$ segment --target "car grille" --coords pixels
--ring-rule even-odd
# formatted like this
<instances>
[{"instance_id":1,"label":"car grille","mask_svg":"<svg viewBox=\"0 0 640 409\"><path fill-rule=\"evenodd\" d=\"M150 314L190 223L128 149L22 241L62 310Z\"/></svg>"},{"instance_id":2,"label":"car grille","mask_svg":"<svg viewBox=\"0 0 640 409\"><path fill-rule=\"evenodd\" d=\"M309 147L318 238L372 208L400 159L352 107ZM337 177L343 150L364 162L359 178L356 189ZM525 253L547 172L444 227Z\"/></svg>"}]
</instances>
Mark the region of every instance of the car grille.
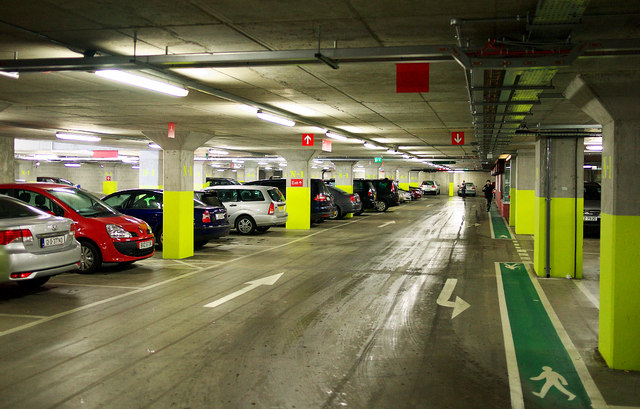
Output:
<instances>
[{"instance_id":1,"label":"car grille","mask_svg":"<svg viewBox=\"0 0 640 409\"><path fill-rule=\"evenodd\" d=\"M138 242L115 242L114 245L117 251L127 256L134 257L142 257L146 256L150 254L154 251L154 246L144 249L138 249Z\"/></svg>"}]
</instances>

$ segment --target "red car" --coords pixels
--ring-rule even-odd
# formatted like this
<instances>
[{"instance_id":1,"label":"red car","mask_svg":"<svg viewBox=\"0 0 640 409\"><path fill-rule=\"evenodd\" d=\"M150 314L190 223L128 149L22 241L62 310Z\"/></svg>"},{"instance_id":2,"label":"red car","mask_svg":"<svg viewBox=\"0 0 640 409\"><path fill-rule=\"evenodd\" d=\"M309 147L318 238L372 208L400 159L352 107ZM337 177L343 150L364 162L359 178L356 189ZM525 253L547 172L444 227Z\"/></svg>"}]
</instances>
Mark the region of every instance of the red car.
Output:
<instances>
[{"instance_id":1,"label":"red car","mask_svg":"<svg viewBox=\"0 0 640 409\"><path fill-rule=\"evenodd\" d=\"M412 200L416 200L420 198L422 198L422 191L420 188L410 187L410 192L412 196Z\"/></svg>"},{"instance_id":2,"label":"red car","mask_svg":"<svg viewBox=\"0 0 640 409\"><path fill-rule=\"evenodd\" d=\"M14 197L53 215L70 218L76 223L76 238L81 244L81 258L80 273L93 273L103 262L114 263L130 263L153 256L155 249L155 240L150 227L146 222L133 217L121 214L88 192L68 185L48 183L12 183L8 184L0 184L0 193Z\"/></svg>"}]
</instances>

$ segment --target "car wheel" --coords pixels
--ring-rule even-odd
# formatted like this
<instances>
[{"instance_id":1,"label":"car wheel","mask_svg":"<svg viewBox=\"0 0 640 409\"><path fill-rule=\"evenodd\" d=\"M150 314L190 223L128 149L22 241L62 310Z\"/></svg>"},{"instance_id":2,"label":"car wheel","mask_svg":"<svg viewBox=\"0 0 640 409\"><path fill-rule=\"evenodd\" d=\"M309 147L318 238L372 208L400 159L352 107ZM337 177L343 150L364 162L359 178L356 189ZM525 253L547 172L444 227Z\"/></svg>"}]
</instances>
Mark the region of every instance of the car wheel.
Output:
<instances>
[{"instance_id":1,"label":"car wheel","mask_svg":"<svg viewBox=\"0 0 640 409\"><path fill-rule=\"evenodd\" d=\"M343 215L339 206L335 206L335 208L331 215L328 218L332 220L341 219Z\"/></svg>"},{"instance_id":2,"label":"car wheel","mask_svg":"<svg viewBox=\"0 0 640 409\"><path fill-rule=\"evenodd\" d=\"M101 265L102 261L102 257L100 252L97 246L90 242L86 241L81 241L81 252L80 267L79 272L85 274L92 273Z\"/></svg>"},{"instance_id":3,"label":"car wheel","mask_svg":"<svg viewBox=\"0 0 640 409\"><path fill-rule=\"evenodd\" d=\"M261 233L263 233L269 230L271 226L258 226L260 227L256 227L256 230Z\"/></svg>"},{"instance_id":4,"label":"car wheel","mask_svg":"<svg viewBox=\"0 0 640 409\"><path fill-rule=\"evenodd\" d=\"M388 206L386 202L384 201L376 201L375 204L375 210L378 212L383 212L387 210Z\"/></svg>"},{"instance_id":5,"label":"car wheel","mask_svg":"<svg viewBox=\"0 0 640 409\"><path fill-rule=\"evenodd\" d=\"M35 289L41 286L46 283L49 279L50 277L48 276L46 277L37 277L33 279L20 281L17 281L17 284L21 287L25 289Z\"/></svg>"},{"instance_id":6,"label":"car wheel","mask_svg":"<svg viewBox=\"0 0 640 409\"><path fill-rule=\"evenodd\" d=\"M235 227L238 232L245 235L253 234L256 229L256 225L254 221L251 217L247 216L240 216L236 221Z\"/></svg>"}]
</instances>

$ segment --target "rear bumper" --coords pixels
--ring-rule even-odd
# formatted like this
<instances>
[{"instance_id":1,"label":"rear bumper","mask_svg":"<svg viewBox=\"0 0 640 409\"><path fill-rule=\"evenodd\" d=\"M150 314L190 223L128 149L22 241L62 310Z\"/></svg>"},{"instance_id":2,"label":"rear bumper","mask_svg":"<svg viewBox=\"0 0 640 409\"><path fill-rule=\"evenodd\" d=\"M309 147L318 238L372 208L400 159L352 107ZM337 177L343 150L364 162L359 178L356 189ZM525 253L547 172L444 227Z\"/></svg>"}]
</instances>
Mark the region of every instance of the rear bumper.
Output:
<instances>
[{"instance_id":1,"label":"rear bumper","mask_svg":"<svg viewBox=\"0 0 640 409\"><path fill-rule=\"evenodd\" d=\"M51 253L35 254L26 252L22 253L8 254L9 273L33 273L28 278L12 280L9 276L0 278L6 281L16 281L32 279L38 277L43 277L50 276L73 270L77 270L81 255L81 247L76 241L75 244L66 250Z\"/></svg>"},{"instance_id":2,"label":"rear bumper","mask_svg":"<svg viewBox=\"0 0 640 409\"><path fill-rule=\"evenodd\" d=\"M272 226L276 226L286 224L288 217L288 212L283 215L265 215L255 216L254 219L257 226L261 227Z\"/></svg>"},{"instance_id":3,"label":"rear bumper","mask_svg":"<svg viewBox=\"0 0 640 409\"><path fill-rule=\"evenodd\" d=\"M197 241L209 240L211 239L220 238L229 235L230 230L230 226L228 223L224 225L220 225L204 227L194 228L194 240Z\"/></svg>"}]
</instances>

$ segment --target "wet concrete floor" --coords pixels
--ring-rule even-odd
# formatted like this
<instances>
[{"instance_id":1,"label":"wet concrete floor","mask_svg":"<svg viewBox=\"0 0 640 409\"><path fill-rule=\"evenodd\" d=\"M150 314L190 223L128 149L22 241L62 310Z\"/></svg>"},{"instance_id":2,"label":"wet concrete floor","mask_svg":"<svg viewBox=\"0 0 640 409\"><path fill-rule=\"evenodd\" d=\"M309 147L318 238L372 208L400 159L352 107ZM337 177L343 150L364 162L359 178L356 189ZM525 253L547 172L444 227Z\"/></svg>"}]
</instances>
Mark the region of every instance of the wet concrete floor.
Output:
<instances>
[{"instance_id":1,"label":"wet concrete floor","mask_svg":"<svg viewBox=\"0 0 640 409\"><path fill-rule=\"evenodd\" d=\"M522 253L532 257L533 241L528 235L512 240L491 239L488 217L481 198L462 198L430 197L379 213L367 213L352 219L322 223L305 232L274 228L263 234L245 237L234 233L197 251L194 257L183 260L163 260L160 252L150 259L126 267L108 266L94 275L65 274L54 278L40 290L28 292L11 285L0 286L0 408L512 408L512 404L494 263L520 261ZM608 405L640 408L640 375L607 369L597 355L597 308L571 280L539 280ZM525 397L526 407L545 407L543 399ZM454 307L457 296L470 307Z\"/></svg>"}]
</instances>

